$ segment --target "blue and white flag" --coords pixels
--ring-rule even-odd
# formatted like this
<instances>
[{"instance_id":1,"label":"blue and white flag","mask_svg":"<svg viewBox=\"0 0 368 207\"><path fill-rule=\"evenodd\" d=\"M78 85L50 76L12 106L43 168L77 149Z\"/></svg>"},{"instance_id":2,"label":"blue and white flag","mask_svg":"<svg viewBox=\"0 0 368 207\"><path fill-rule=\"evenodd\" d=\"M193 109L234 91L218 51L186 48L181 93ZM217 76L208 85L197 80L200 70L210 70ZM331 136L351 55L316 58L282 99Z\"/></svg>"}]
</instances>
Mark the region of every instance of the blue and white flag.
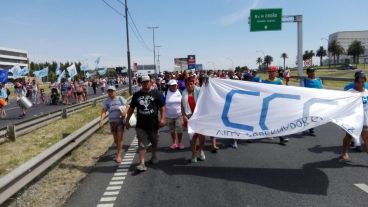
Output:
<instances>
[{"instance_id":1,"label":"blue and white flag","mask_svg":"<svg viewBox=\"0 0 368 207\"><path fill-rule=\"evenodd\" d=\"M21 72L23 76L27 76L28 75L30 71L27 65L26 67L22 68L22 72Z\"/></svg>"},{"instance_id":2,"label":"blue and white flag","mask_svg":"<svg viewBox=\"0 0 368 207\"><path fill-rule=\"evenodd\" d=\"M366 98L360 93L355 93L333 90L329 90L266 84L260 83L210 78L207 85L203 86L200 90L199 97L194 112L189 121L188 133L197 133L220 138L239 139L258 139L268 137L284 136L301 132L331 122L339 126L355 138L359 138L363 127L364 119L364 111L362 98ZM187 101L183 101L183 106L186 113L190 114L191 110Z\"/></svg>"},{"instance_id":3,"label":"blue and white flag","mask_svg":"<svg viewBox=\"0 0 368 207\"><path fill-rule=\"evenodd\" d=\"M70 78L71 78L77 75L77 70L75 64L73 64L67 68L68 73Z\"/></svg>"},{"instance_id":4,"label":"blue and white flag","mask_svg":"<svg viewBox=\"0 0 368 207\"><path fill-rule=\"evenodd\" d=\"M19 64L17 64L15 65L10 69L9 68L9 72L14 73L13 71L16 70L17 71L18 69L18 71L22 69L20 68Z\"/></svg>"},{"instance_id":5,"label":"blue and white flag","mask_svg":"<svg viewBox=\"0 0 368 207\"><path fill-rule=\"evenodd\" d=\"M83 63L80 67L81 71L88 71L89 70L88 67L88 63Z\"/></svg>"},{"instance_id":6,"label":"blue and white flag","mask_svg":"<svg viewBox=\"0 0 368 207\"><path fill-rule=\"evenodd\" d=\"M8 81L8 70L2 69L0 69L0 82L3 83L7 83Z\"/></svg>"},{"instance_id":7,"label":"blue and white flag","mask_svg":"<svg viewBox=\"0 0 368 207\"><path fill-rule=\"evenodd\" d=\"M48 76L49 67L47 67L43 69L38 71L34 71L33 74L34 74L36 78L40 79L40 78Z\"/></svg>"},{"instance_id":8,"label":"blue and white flag","mask_svg":"<svg viewBox=\"0 0 368 207\"><path fill-rule=\"evenodd\" d=\"M61 70L60 63L57 64L56 72L56 76L58 76L62 73Z\"/></svg>"},{"instance_id":9,"label":"blue and white flag","mask_svg":"<svg viewBox=\"0 0 368 207\"><path fill-rule=\"evenodd\" d=\"M95 61L94 64L95 62L95 69L96 71L99 67L100 59L102 57L98 57Z\"/></svg>"},{"instance_id":10,"label":"blue and white flag","mask_svg":"<svg viewBox=\"0 0 368 207\"><path fill-rule=\"evenodd\" d=\"M16 79L22 76L23 74L22 70L19 66L18 64L17 67L12 67L14 68L10 69L13 74L13 78Z\"/></svg>"},{"instance_id":11,"label":"blue and white flag","mask_svg":"<svg viewBox=\"0 0 368 207\"><path fill-rule=\"evenodd\" d=\"M59 75L57 79L57 83L60 84L63 77L64 79L65 75L65 71L66 70L62 71L60 75Z\"/></svg>"},{"instance_id":12,"label":"blue and white flag","mask_svg":"<svg viewBox=\"0 0 368 207\"><path fill-rule=\"evenodd\" d=\"M98 74L102 76L106 74L107 70L106 66L105 68L101 69L103 70L98 70Z\"/></svg>"},{"instance_id":13,"label":"blue and white flag","mask_svg":"<svg viewBox=\"0 0 368 207\"><path fill-rule=\"evenodd\" d=\"M86 74L86 78L88 79L93 75L91 73L87 72Z\"/></svg>"}]
</instances>

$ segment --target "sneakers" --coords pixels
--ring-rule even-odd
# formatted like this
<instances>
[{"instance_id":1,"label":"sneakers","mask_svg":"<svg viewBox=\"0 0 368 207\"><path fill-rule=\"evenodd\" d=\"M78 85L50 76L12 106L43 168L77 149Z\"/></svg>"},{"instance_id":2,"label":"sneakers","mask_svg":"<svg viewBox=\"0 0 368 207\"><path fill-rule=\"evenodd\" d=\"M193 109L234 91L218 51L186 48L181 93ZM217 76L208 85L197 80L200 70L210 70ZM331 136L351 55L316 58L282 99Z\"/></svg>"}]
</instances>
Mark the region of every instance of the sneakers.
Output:
<instances>
[{"instance_id":1,"label":"sneakers","mask_svg":"<svg viewBox=\"0 0 368 207\"><path fill-rule=\"evenodd\" d=\"M313 128L309 129L309 135L315 137L316 136Z\"/></svg>"},{"instance_id":2,"label":"sneakers","mask_svg":"<svg viewBox=\"0 0 368 207\"><path fill-rule=\"evenodd\" d=\"M191 163L197 163L197 158L192 158L191 161Z\"/></svg>"},{"instance_id":3,"label":"sneakers","mask_svg":"<svg viewBox=\"0 0 368 207\"><path fill-rule=\"evenodd\" d=\"M282 144L284 144L288 142L290 140L288 139L283 137L279 137L281 145Z\"/></svg>"},{"instance_id":4,"label":"sneakers","mask_svg":"<svg viewBox=\"0 0 368 207\"><path fill-rule=\"evenodd\" d=\"M179 143L178 148L181 150L183 150L185 147L183 143Z\"/></svg>"},{"instance_id":5,"label":"sneakers","mask_svg":"<svg viewBox=\"0 0 368 207\"><path fill-rule=\"evenodd\" d=\"M142 172L146 171L147 169L147 167L143 164L139 164L136 168L137 171Z\"/></svg>"},{"instance_id":6,"label":"sneakers","mask_svg":"<svg viewBox=\"0 0 368 207\"><path fill-rule=\"evenodd\" d=\"M201 161L205 161L206 159L204 152L202 151L200 154L201 155L197 158Z\"/></svg>"},{"instance_id":7,"label":"sneakers","mask_svg":"<svg viewBox=\"0 0 368 207\"><path fill-rule=\"evenodd\" d=\"M159 163L158 159L154 157L152 157L150 161L150 163L155 165Z\"/></svg>"},{"instance_id":8,"label":"sneakers","mask_svg":"<svg viewBox=\"0 0 368 207\"><path fill-rule=\"evenodd\" d=\"M232 145L231 144L232 148L237 149L238 147L237 140L234 140L233 144Z\"/></svg>"},{"instance_id":9,"label":"sneakers","mask_svg":"<svg viewBox=\"0 0 368 207\"><path fill-rule=\"evenodd\" d=\"M174 150L179 147L178 146L176 143L175 143L173 144L169 147L173 150Z\"/></svg>"}]
</instances>

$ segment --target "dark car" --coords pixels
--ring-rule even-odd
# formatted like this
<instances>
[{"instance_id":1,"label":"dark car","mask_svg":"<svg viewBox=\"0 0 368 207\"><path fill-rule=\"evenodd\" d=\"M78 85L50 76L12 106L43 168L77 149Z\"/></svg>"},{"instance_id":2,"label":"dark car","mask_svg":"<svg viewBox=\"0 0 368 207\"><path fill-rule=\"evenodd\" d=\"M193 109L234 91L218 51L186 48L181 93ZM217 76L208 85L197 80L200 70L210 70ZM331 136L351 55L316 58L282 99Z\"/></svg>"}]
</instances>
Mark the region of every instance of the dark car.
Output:
<instances>
[{"instance_id":1,"label":"dark car","mask_svg":"<svg viewBox=\"0 0 368 207\"><path fill-rule=\"evenodd\" d=\"M358 68L350 64L346 64L346 65L339 66L338 69L341 70L353 70Z\"/></svg>"}]
</instances>

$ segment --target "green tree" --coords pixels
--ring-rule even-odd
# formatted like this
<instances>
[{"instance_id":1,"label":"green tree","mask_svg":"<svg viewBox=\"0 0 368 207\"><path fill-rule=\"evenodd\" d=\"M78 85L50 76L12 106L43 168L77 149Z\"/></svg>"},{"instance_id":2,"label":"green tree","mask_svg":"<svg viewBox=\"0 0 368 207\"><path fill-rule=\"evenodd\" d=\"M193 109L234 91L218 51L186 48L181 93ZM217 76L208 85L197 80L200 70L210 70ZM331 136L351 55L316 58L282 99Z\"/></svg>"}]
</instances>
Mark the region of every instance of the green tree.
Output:
<instances>
[{"instance_id":1,"label":"green tree","mask_svg":"<svg viewBox=\"0 0 368 207\"><path fill-rule=\"evenodd\" d=\"M266 55L264 58L264 64L265 62L267 69L268 67L273 61L273 57L269 55Z\"/></svg>"},{"instance_id":2,"label":"green tree","mask_svg":"<svg viewBox=\"0 0 368 207\"><path fill-rule=\"evenodd\" d=\"M362 42L356 40L352 42L349 46L348 51L347 49L347 54L353 57L353 62L357 64L359 64L359 56L362 54L364 54L365 48L362 44Z\"/></svg>"},{"instance_id":3,"label":"green tree","mask_svg":"<svg viewBox=\"0 0 368 207\"><path fill-rule=\"evenodd\" d=\"M256 61L257 65L258 63L259 71L261 68L261 64L263 63L263 59L260 57L258 57Z\"/></svg>"},{"instance_id":4,"label":"green tree","mask_svg":"<svg viewBox=\"0 0 368 207\"><path fill-rule=\"evenodd\" d=\"M287 68L285 66L285 61L288 57L287 53L283 53L282 52L281 57L283 60L283 69Z\"/></svg>"},{"instance_id":5,"label":"green tree","mask_svg":"<svg viewBox=\"0 0 368 207\"><path fill-rule=\"evenodd\" d=\"M327 51L325 50L323 46L320 46L318 50L316 50L316 56L320 58L320 66L324 65L323 64L322 60L324 56L328 55L327 54Z\"/></svg>"},{"instance_id":6,"label":"green tree","mask_svg":"<svg viewBox=\"0 0 368 207\"><path fill-rule=\"evenodd\" d=\"M338 41L334 40L330 42L328 47L328 51L333 55L334 59L334 63L336 66L336 59L337 57L337 62L339 62L339 59L340 55L344 54L345 50L344 49L339 43Z\"/></svg>"}]
</instances>

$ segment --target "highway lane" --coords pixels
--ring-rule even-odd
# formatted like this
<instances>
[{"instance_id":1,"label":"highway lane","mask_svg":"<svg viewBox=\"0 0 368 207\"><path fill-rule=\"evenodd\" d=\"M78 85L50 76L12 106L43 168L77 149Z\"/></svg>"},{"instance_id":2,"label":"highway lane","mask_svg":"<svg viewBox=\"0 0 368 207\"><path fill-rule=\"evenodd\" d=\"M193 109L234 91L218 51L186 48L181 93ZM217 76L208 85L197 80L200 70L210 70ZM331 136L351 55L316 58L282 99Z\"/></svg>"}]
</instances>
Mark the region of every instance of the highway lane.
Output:
<instances>
[{"instance_id":1,"label":"highway lane","mask_svg":"<svg viewBox=\"0 0 368 207\"><path fill-rule=\"evenodd\" d=\"M22 119L19 119L20 110L15 100L11 100L9 104L6 107L7 113L7 117L0 119L0 128L6 127L9 124L13 124L39 116L48 113L53 112L57 110L61 110L65 106L61 104L57 105L53 105L45 104L35 105L31 108L27 110L26 117ZM93 94L93 90L90 86L88 89L88 99L97 97L102 95L101 91L97 89L97 94L95 95ZM72 102L74 102L74 100L72 97ZM122 89L121 85L119 89Z\"/></svg>"},{"instance_id":2,"label":"highway lane","mask_svg":"<svg viewBox=\"0 0 368 207\"><path fill-rule=\"evenodd\" d=\"M97 206L105 207L110 206L178 206L283 206L367 206L368 200L368 193L364 191L368 184L368 154L351 151L352 162L342 163L337 160L340 153L344 132L332 123L316 128L317 138L301 134L289 135L290 141L286 146L279 145L277 140L264 140L251 143L241 142L238 149L229 148L230 140L220 140L222 148L218 153L213 154L208 151L210 144L208 139L206 154L208 160L194 164L189 163L190 153L188 138L185 134L186 148L182 151L174 151L168 148L170 140L167 128L160 133L159 155L160 163L154 166L147 163L148 172L137 174L133 171L137 163L137 156L134 157L133 164L129 165L130 157L125 156L126 163L130 166L121 184L111 187L113 179L121 179L114 173L125 172L123 166L119 167L112 161L114 154L114 146L104 155L65 205L66 207ZM128 148L134 136L134 130L130 130L126 135L124 150ZM361 184L359 189L355 184Z\"/></svg>"}]
</instances>

